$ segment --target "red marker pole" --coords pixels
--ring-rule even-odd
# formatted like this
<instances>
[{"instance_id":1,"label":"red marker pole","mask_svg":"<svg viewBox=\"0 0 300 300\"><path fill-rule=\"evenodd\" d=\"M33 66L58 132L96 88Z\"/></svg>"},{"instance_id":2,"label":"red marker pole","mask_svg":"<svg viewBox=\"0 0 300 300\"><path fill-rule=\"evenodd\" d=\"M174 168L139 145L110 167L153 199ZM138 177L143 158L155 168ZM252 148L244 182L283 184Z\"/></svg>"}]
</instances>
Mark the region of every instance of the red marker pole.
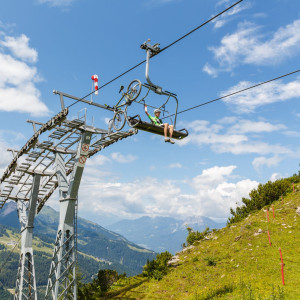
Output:
<instances>
[{"instance_id":1,"label":"red marker pole","mask_svg":"<svg viewBox=\"0 0 300 300\"><path fill-rule=\"evenodd\" d=\"M293 194L295 191L294 186L294 182L293 185Z\"/></svg>"},{"instance_id":2,"label":"red marker pole","mask_svg":"<svg viewBox=\"0 0 300 300\"><path fill-rule=\"evenodd\" d=\"M269 230L267 231L268 233L269 244L271 247L271 240Z\"/></svg>"},{"instance_id":3,"label":"red marker pole","mask_svg":"<svg viewBox=\"0 0 300 300\"><path fill-rule=\"evenodd\" d=\"M285 285L284 276L284 266L282 254L281 248L279 248L280 255L281 259L281 268L282 280L282 284Z\"/></svg>"}]
</instances>

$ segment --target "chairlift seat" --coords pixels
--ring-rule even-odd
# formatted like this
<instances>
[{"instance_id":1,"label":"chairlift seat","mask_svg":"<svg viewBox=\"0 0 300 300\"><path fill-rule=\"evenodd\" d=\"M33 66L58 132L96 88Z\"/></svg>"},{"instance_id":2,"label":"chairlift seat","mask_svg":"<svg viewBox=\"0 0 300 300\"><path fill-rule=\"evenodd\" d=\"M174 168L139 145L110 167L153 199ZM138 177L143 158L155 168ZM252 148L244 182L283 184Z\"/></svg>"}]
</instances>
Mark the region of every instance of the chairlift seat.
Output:
<instances>
[{"instance_id":1,"label":"chairlift seat","mask_svg":"<svg viewBox=\"0 0 300 300\"><path fill-rule=\"evenodd\" d=\"M128 117L129 124L133 127L140 130L145 131L163 136L164 136L164 127L155 125L151 123L146 122L141 120L139 116L138 117L137 115L138 119L134 117L133 118ZM184 128L185 129L178 130L174 130L173 133L172 138L179 140L180 140L188 136L188 131Z\"/></svg>"}]
</instances>

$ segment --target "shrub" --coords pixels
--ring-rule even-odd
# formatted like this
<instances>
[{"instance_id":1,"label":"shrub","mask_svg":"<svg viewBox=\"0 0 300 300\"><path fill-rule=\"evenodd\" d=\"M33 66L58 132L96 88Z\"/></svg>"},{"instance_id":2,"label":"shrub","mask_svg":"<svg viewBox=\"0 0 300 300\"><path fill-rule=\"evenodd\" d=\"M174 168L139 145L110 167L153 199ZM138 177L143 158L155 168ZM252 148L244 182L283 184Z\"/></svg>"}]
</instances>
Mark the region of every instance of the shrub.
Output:
<instances>
[{"instance_id":1,"label":"shrub","mask_svg":"<svg viewBox=\"0 0 300 300\"><path fill-rule=\"evenodd\" d=\"M212 256L210 256L203 259L206 261L208 266L215 266L217 263L218 259Z\"/></svg>"},{"instance_id":2,"label":"shrub","mask_svg":"<svg viewBox=\"0 0 300 300\"><path fill-rule=\"evenodd\" d=\"M104 296L107 291L109 290L112 285L120 279L125 277L126 275L127 274L119 275L117 271L106 269L102 270L99 270L99 271L96 278L94 278L92 283L82 284L79 279L78 290L78 299L81 300L87 300L98 299L103 296Z\"/></svg>"},{"instance_id":3,"label":"shrub","mask_svg":"<svg viewBox=\"0 0 300 300\"><path fill-rule=\"evenodd\" d=\"M167 265L168 261L172 258L172 256L168 251L160 253L156 257L156 259L151 261L147 260L147 262L143 269L143 273L142 271L143 276L150 278L153 278L157 280L162 280L163 276L167 274L167 270L168 266Z\"/></svg>"},{"instance_id":4,"label":"shrub","mask_svg":"<svg viewBox=\"0 0 300 300\"><path fill-rule=\"evenodd\" d=\"M227 224L235 223L243 219L249 215L249 213L259 210L265 206L271 204L275 201L279 200L281 196L292 190L292 182L296 183L300 181L300 172L297 176L295 173L292 177L278 180L274 182L269 181L265 184L259 184L257 188L258 189L254 189L249 193L250 199L246 198L242 198L243 205L237 207L234 211L231 207L230 212L232 216L228 219Z\"/></svg>"},{"instance_id":5,"label":"shrub","mask_svg":"<svg viewBox=\"0 0 300 300\"><path fill-rule=\"evenodd\" d=\"M209 227L205 227L207 228L205 230L201 232L197 231L193 231L192 228L188 227L187 226L188 235L186 239L187 244L188 246L192 245L197 241L203 240L206 235L210 232Z\"/></svg>"}]
</instances>

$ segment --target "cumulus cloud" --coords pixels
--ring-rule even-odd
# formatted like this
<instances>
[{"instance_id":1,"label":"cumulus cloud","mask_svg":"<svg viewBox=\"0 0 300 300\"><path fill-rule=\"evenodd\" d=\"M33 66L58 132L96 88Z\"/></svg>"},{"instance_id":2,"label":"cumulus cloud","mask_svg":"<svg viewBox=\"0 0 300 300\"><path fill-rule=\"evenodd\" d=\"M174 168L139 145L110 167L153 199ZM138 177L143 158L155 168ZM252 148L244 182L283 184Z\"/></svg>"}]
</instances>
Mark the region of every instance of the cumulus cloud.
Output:
<instances>
[{"instance_id":1,"label":"cumulus cloud","mask_svg":"<svg viewBox=\"0 0 300 300\"><path fill-rule=\"evenodd\" d=\"M232 173L236 166L219 167L217 166L203 171L201 175L199 175L193 179L192 184L196 191L195 200L197 198L198 206L202 208L203 214L221 218L227 216L230 207L235 208L237 204L241 204L242 197L247 197L250 191L258 186L258 182L247 179L236 182L238 183L228 182L233 174Z\"/></svg>"},{"instance_id":2,"label":"cumulus cloud","mask_svg":"<svg viewBox=\"0 0 300 300\"><path fill-rule=\"evenodd\" d=\"M277 164L283 159L277 155L269 158L263 157L259 157L255 158L252 162L252 164L255 170L259 171L260 169L261 168L265 166L268 167L279 165Z\"/></svg>"},{"instance_id":3,"label":"cumulus cloud","mask_svg":"<svg viewBox=\"0 0 300 300\"><path fill-rule=\"evenodd\" d=\"M114 152L116 153L112 153L111 156L112 159L120 163L130 163L136 160L138 158L135 156L130 154L126 155L124 155L118 152Z\"/></svg>"},{"instance_id":4,"label":"cumulus cloud","mask_svg":"<svg viewBox=\"0 0 300 300\"><path fill-rule=\"evenodd\" d=\"M0 41L0 45L1 45L9 49L13 53L16 58L20 58L22 60L27 61L33 63L37 62L38 54L36 50L32 48L29 47L29 39L26 35L22 34L22 35L18 37L4 36L4 40Z\"/></svg>"},{"instance_id":5,"label":"cumulus cloud","mask_svg":"<svg viewBox=\"0 0 300 300\"><path fill-rule=\"evenodd\" d=\"M19 37L8 36L4 32L0 32L0 100L0 110L8 112L16 111L23 113L29 113L34 116L43 116L49 114L49 111L47 107L40 99L41 95L35 83L41 80L36 68L27 62L34 63L37 61L37 54L36 50L29 47L29 38L23 34Z\"/></svg>"},{"instance_id":6,"label":"cumulus cloud","mask_svg":"<svg viewBox=\"0 0 300 300\"><path fill-rule=\"evenodd\" d=\"M98 155L95 156L87 160L87 166L102 166L110 162L111 160L107 157L103 155L98 154Z\"/></svg>"},{"instance_id":7,"label":"cumulus cloud","mask_svg":"<svg viewBox=\"0 0 300 300\"><path fill-rule=\"evenodd\" d=\"M275 181L283 178L281 174L279 173L273 173L270 178L270 181L274 182Z\"/></svg>"},{"instance_id":8,"label":"cumulus cloud","mask_svg":"<svg viewBox=\"0 0 300 300\"><path fill-rule=\"evenodd\" d=\"M229 130L229 132L234 133L248 133L255 132L253 133L272 132L277 131L279 130L286 129L286 126L282 124L275 124L275 125L268 122L266 122L260 121L256 122L249 120L240 120L239 122L232 126Z\"/></svg>"},{"instance_id":9,"label":"cumulus cloud","mask_svg":"<svg viewBox=\"0 0 300 300\"><path fill-rule=\"evenodd\" d=\"M299 52L300 46L300 37L299 33L300 29L300 19L298 19L284 27L282 27L272 34L264 34L260 33L261 28L255 24L247 22L240 24L238 30L232 34L228 34L222 38L220 47L210 47L209 49L214 55L215 60L219 63L219 69L211 67L209 68L204 68L202 70L215 77L218 71L230 71L241 63L245 64L264 65L272 65L277 64ZM212 68L214 71L210 72Z\"/></svg>"},{"instance_id":10,"label":"cumulus cloud","mask_svg":"<svg viewBox=\"0 0 300 300\"><path fill-rule=\"evenodd\" d=\"M231 96L222 100L229 105L235 112L240 113L247 113L254 112L256 108L261 106L278 102L281 102L300 97L300 77L298 77L293 81L287 83L283 83L282 81L271 82L267 84L259 86L254 89L248 90L242 93ZM221 96L227 95L246 88L256 84L252 82L243 81L225 91L221 92Z\"/></svg>"},{"instance_id":11,"label":"cumulus cloud","mask_svg":"<svg viewBox=\"0 0 300 300\"><path fill-rule=\"evenodd\" d=\"M235 166L216 166L205 170L197 176L187 181L180 181L162 180L160 181L155 178L149 177L131 182L107 182L106 178L100 179L92 176L85 178L80 191L80 210L86 213L90 210L101 215L105 214L112 215L117 215L123 218L135 218L143 215L152 216L171 216L181 218L185 218L197 215L203 215L222 218L228 217L230 207L235 207L237 202L240 203L242 197L246 197L250 191L258 185L257 182L246 179L233 183ZM182 192L185 188L193 189L187 194Z\"/></svg>"},{"instance_id":12,"label":"cumulus cloud","mask_svg":"<svg viewBox=\"0 0 300 300\"><path fill-rule=\"evenodd\" d=\"M235 123L231 123L232 119L226 119L221 119L219 124L211 124L207 121L197 120L185 125L185 127L189 128L190 133L188 137L183 140L180 144L182 146L189 144L195 144L201 147L209 146L215 153L229 153L237 155L246 154L255 154L264 155L271 154L275 155L284 154L290 154L293 152L286 147L275 144L269 144L260 140L260 133L268 133L285 129L285 126L281 124L273 124L266 122L258 121L258 122L240 119L236 119Z\"/></svg>"}]
</instances>

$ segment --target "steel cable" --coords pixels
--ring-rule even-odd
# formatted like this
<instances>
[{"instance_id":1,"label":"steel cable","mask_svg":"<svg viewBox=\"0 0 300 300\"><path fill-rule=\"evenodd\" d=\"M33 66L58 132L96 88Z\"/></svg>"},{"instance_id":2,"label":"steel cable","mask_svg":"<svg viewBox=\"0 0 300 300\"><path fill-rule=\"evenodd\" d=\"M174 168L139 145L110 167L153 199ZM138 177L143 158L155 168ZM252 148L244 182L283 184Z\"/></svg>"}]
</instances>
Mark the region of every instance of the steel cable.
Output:
<instances>
[{"instance_id":1,"label":"steel cable","mask_svg":"<svg viewBox=\"0 0 300 300\"><path fill-rule=\"evenodd\" d=\"M235 3L229 7L219 13L203 23L186 34L171 43L163 48L157 53L152 56L153 57L164 51L180 41L199 29L201 28L223 14L237 5L243 1L244 0L240 0ZM103 88L121 77L133 70L141 65L147 61L145 60L144 60L129 69L111 80L100 86L98 89L99 90ZM80 101L95 93L97 91L95 90L75 102L71 104L66 108L68 108L74 105Z\"/></svg>"}]
</instances>

